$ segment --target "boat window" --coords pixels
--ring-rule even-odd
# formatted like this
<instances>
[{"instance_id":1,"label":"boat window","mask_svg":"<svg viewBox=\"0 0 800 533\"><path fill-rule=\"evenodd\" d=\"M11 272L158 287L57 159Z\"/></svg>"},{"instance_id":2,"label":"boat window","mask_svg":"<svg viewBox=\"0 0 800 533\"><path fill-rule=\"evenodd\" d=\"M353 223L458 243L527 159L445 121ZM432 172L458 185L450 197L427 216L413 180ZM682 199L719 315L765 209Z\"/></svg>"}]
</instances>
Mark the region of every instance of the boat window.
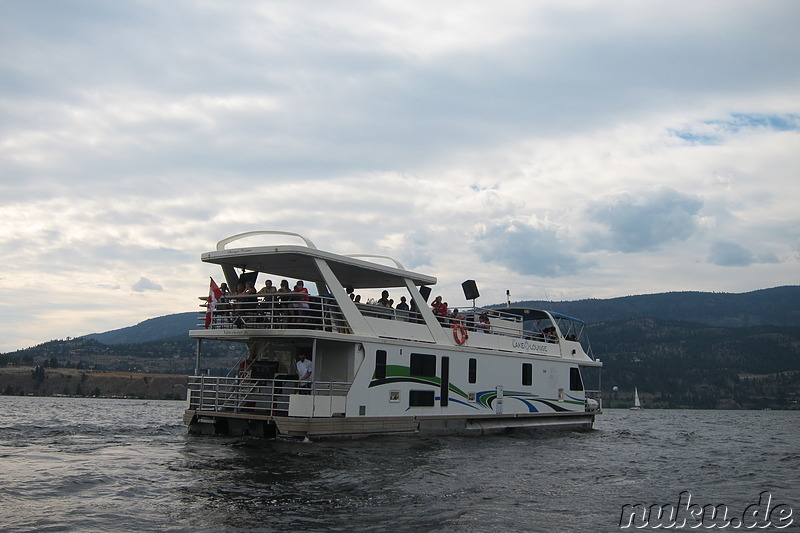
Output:
<instances>
[{"instance_id":1,"label":"boat window","mask_svg":"<svg viewBox=\"0 0 800 533\"><path fill-rule=\"evenodd\" d=\"M583 391L584 389L580 372L579 368L574 368L570 368L570 390L575 391Z\"/></svg>"},{"instance_id":2,"label":"boat window","mask_svg":"<svg viewBox=\"0 0 800 533\"><path fill-rule=\"evenodd\" d=\"M410 356L410 375L414 376L429 377L436 377L436 355L412 353Z\"/></svg>"},{"instance_id":3,"label":"boat window","mask_svg":"<svg viewBox=\"0 0 800 533\"><path fill-rule=\"evenodd\" d=\"M522 368L522 385L527 386L532 386L532 363L523 363Z\"/></svg>"},{"instance_id":4,"label":"boat window","mask_svg":"<svg viewBox=\"0 0 800 533\"><path fill-rule=\"evenodd\" d=\"M435 395L434 391L430 390L411 390L409 394L409 406L413 407L434 406Z\"/></svg>"},{"instance_id":5,"label":"boat window","mask_svg":"<svg viewBox=\"0 0 800 533\"><path fill-rule=\"evenodd\" d=\"M477 380L477 360L474 358L469 358L469 367L468 382L471 384L475 384Z\"/></svg>"},{"instance_id":6,"label":"boat window","mask_svg":"<svg viewBox=\"0 0 800 533\"><path fill-rule=\"evenodd\" d=\"M376 352L375 375L374 379L386 379L386 374L387 352L384 350L377 350Z\"/></svg>"}]
</instances>

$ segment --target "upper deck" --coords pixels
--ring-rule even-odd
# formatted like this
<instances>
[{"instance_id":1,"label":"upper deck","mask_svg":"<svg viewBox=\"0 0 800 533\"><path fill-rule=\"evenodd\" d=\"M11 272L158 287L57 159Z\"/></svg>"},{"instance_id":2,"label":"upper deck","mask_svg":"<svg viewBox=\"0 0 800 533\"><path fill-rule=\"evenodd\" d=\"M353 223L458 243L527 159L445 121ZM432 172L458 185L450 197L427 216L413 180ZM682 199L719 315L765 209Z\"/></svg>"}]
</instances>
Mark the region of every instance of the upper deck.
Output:
<instances>
[{"instance_id":1,"label":"upper deck","mask_svg":"<svg viewBox=\"0 0 800 533\"><path fill-rule=\"evenodd\" d=\"M405 270L398 261L392 260L395 267L361 259L374 256L351 256L322 251L303 236L281 232L249 232L220 241L216 250L202 254L202 261L222 266L227 284L233 287L244 277L254 280L260 275L275 281L282 277L299 280L316 285L316 294L300 295L296 292L243 294L234 294L219 301L206 328L192 331L191 337L250 341L278 337L305 337L389 339L406 342L422 342L467 349L492 350L533 355L575 358L585 364L592 364L591 350L582 323L576 319L529 308L485 309L469 307L453 316L435 316L419 289L436 284L436 277ZM270 234L297 236L305 241L305 246L283 245L228 248L229 244L244 237ZM408 300L409 309L399 309L395 305L380 305L372 298L366 303L359 303L355 293L362 291L390 291L396 299L400 293ZM478 321L481 313L488 317L488 325Z\"/></svg>"}]
</instances>

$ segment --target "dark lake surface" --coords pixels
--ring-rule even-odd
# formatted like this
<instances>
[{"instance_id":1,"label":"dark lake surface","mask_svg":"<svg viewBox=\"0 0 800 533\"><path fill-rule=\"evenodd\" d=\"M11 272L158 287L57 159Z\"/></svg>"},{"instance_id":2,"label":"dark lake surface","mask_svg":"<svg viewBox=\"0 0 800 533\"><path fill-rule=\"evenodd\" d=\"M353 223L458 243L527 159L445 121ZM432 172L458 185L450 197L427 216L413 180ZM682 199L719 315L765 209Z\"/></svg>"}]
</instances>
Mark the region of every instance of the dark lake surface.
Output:
<instances>
[{"instance_id":1,"label":"dark lake surface","mask_svg":"<svg viewBox=\"0 0 800 533\"><path fill-rule=\"evenodd\" d=\"M608 410L598 418L594 431L586 433L521 431L481 437L434 437L400 436L317 442L188 436L182 422L183 402L66 398L0 397L0 532L170 531L174 532L337 531L619 531L624 505L678 505L682 494L701 506L724 504L731 516L739 518L767 492L773 507L781 504L795 513L779 524L800 530L800 411Z\"/></svg>"}]
</instances>

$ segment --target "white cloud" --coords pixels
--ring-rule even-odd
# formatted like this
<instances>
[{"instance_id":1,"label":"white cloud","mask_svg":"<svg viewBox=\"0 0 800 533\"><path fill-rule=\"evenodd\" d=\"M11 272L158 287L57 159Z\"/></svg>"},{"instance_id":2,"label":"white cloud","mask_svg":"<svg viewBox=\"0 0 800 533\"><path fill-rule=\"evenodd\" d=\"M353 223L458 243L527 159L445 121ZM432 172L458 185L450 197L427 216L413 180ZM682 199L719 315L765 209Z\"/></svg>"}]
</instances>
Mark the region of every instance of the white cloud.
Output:
<instances>
[{"instance_id":1,"label":"white cloud","mask_svg":"<svg viewBox=\"0 0 800 533\"><path fill-rule=\"evenodd\" d=\"M592 221L604 227L607 231L603 234L590 235L590 247L629 253L656 249L666 244L684 241L691 237L697 229L697 218L703 204L701 199L679 193L669 188L663 188L656 191L650 191L640 194L622 193L608 197L602 197L588 205L589 216Z\"/></svg>"},{"instance_id":2,"label":"white cloud","mask_svg":"<svg viewBox=\"0 0 800 533\"><path fill-rule=\"evenodd\" d=\"M137 282L133 284L131 288L134 292L157 291L164 291L163 287L157 283L150 280L142 276Z\"/></svg>"}]
</instances>

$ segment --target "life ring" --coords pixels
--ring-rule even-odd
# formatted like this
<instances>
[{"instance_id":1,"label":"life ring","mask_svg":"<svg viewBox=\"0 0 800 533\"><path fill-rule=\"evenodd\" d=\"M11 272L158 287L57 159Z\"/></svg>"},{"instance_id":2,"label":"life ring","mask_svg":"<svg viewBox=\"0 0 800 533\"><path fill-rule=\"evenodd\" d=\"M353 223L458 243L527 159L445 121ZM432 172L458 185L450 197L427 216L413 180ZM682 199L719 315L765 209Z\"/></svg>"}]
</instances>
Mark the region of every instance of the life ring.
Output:
<instances>
[{"instance_id":1,"label":"life ring","mask_svg":"<svg viewBox=\"0 0 800 533\"><path fill-rule=\"evenodd\" d=\"M468 335L467 331L461 323L455 323L452 328L453 332L453 336L455 341L458 345L463 345L466 341L468 339Z\"/></svg>"}]
</instances>

